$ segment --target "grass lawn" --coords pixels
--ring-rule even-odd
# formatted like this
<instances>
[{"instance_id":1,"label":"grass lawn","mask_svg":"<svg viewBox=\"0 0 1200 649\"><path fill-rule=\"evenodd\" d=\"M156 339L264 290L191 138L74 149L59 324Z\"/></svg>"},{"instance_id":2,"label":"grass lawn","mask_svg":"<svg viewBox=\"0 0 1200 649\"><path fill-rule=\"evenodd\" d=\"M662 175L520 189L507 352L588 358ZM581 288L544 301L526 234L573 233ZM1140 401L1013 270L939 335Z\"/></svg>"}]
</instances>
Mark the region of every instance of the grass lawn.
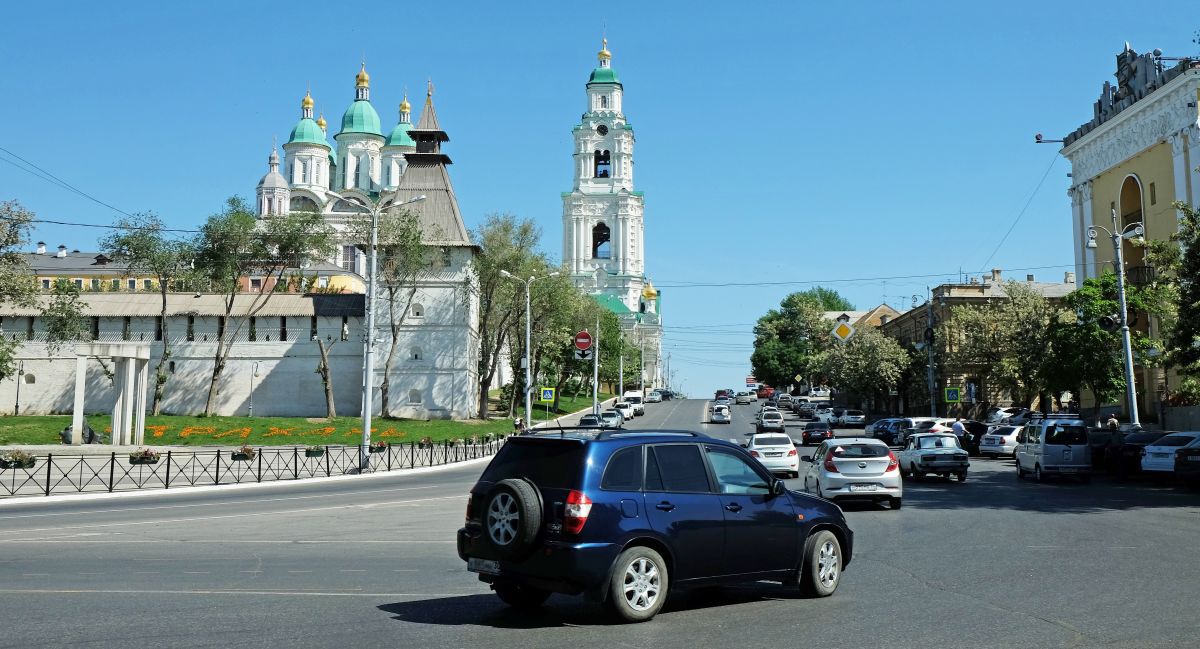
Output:
<instances>
[{"instance_id":1,"label":"grass lawn","mask_svg":"<svg viewBox=\"0 0 1200 649\"><path fill-rule=\"evenodd\" d=\"M361 439L361 420L356 417L340 417L334 420L272 417L198 417L166 415L147 417L145 439L146 445L225 445L230 446L313 445L357 444ZM426 421L375 418L372 425L372 440L396 443L416 442L427 436L435 441L464 438L498 432L512 433L512 420ZM29 444L59 444L59 431L71 424L70 415L0 417L0 445ZM560 412L551 417L590 407L591 399L589 395L576 401L565 396L560 402ZM110 431L110 415L88 415L87 421L94 430ZM535 403L535 420L546 419L545 409Z\"/></svg>"},{"instance_id":2,"label":"grass lawn","mask_svg":"<svg viewBox=\"0 0 1200 649\"><path fill-rule=\"evenodd\" d=\"M561 415L591 408L592 404L591 393L581 394L579 399L574 399L572 394L560 394L559 411L550 410L547 414L546 407L551 403L542 403L535 400L531 402L532 420L536 422L555 418ZM601 402L614 396L606 393L600 393L599 398ZM523 403L519 403L517 409L519 414L523 412Z\"/></svg>"}]
</instances>

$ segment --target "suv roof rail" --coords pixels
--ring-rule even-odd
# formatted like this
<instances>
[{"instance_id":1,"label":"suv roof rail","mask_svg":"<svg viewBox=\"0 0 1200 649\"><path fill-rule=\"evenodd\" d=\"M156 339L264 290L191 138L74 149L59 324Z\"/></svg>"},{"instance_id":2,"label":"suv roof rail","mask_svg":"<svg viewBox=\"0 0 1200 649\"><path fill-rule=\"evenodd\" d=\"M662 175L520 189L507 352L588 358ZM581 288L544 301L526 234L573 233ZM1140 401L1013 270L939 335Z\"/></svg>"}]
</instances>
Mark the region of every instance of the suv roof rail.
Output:
<instances>
[{"instance_id":1,"label":"suv roof rail","mask_svg":"<svg viewBox=\"0 0 1200 649\"><path fill-rule=\"evenodd\" d=\"M600 440L608 439L619 436L633 436L637 435L648 436L660 435L671 436L707 437L705 435L693 431L677 430L638 430L616 429L607 429L598 435L597 439Z\"/></svg>"}]
</instances>

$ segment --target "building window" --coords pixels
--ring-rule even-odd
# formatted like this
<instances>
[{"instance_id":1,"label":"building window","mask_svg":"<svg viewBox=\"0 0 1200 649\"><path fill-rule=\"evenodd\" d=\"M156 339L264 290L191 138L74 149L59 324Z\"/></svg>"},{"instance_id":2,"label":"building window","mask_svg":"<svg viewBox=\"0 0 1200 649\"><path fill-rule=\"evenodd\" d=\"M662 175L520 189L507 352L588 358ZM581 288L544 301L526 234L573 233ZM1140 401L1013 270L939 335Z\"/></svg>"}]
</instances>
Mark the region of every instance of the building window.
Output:
<instances>
[{"instance_id":1,"label":"building window","mask_svg":"<svg viewBox=\"0 0 1200 649\"><path fill-rule=\"evenodd\" d=\"M248 339L251 342L256 342L257 338L256 323L256 318L252 316L249 320Z\"/></svg>"},{"instance_id":2,"label":"building window","mask_svg":"<svg viewBox=\"0 0 1200 649\"><path fill-rule=\"evenodd\" d=\"M414 361L421 361L423 358L423 354L422 350L418 347L414 347L411 352L410 359Z\"/></svg>"},{"instance_id":3,"label":"building window","mask_svg":"<svg viewBox=\"0 0 1200 649\"><path fill-rule=\"evenodd\" d=\"M288 336L287 327L287 320L286 316L281 316L279 320L279 341L287 341L287 334Z\"/></svg>"},{"instance_id":4,"label":"building window","mask_svg":"<svg viewBox=\"0 0 1200 649\"><path fill-rule=\"evenodd\" d=\"M262 288L262 282L261 278L250 278L250 287L252 291L256 291L261 292Z\"/></svg>"},{"instance_id":5,"label":"building window","mask_svg":"<svg viewBox=\"0 0 1200 649\"><path fill-rule=\"evenodd\" d=\"M310 339L315 341L319 338L318 325L318 320L317 316L311 316L310 321Z\"/></svg>"},{"instance_id":6,"label":"building window","mask_svg":"<svg viewBox=\"0 0 1200 649\"><path fill-rule=\"evenodd\" d=\"M600 99L600 106L603 110L608 108L608 97L606 96L601 96Z\"/></svg>"},{"instance_id":7,"label":"building window","mask_svg":"<svg viewBox=\"0 0 1200 649\"><path fill-rule=\"evenodd\" d=\"M300 159L301 171L301 182L306 183L310 183L310 173L309 164L306 159Z\"/></svg>"},{"instance_id":8,"label":"building window","mask_svg":"<svg viewBox=\"0 0 1200 649\"><path fill-rule=\"evenodd\" d=\"M351 272L357 272L356 266L357 256L357 248L354 246L343 246L342 249L341 267L345 270Z\"/></svg>"},{"instance_id":9,"label":"building window","mask_svg":"<svg viewBox=\"0 0 1200 649\"><path fill-rule=\"evenodd\" d=\"M440 258L441 266L448 269L452 264L452 251L450 247L442 247L440 251Z\"/></svg>"},{"instance_id":10,"label":"building window","mask_svg":"<svg viewBox=\"0 0 1200 649\"><path fill-rule=\"evenodd\" d=\"M130 291L136 291L137 289L136 279L129 279L127 283L128 289Z\"/></svg>"},{"instance_id":11,"label":"building window","mask_svg":"<svg viewBox=\"0 0 1200 649\"><path fill-rule=\"evenodd\" d=\"M78 278L73 280L74 284L77 289L82 290L83 288L83 279L78 279Z\"/></svg>"},{"instance_id":12,"label":"building window","mask_svg":"<svg viewBox=\"0 0 1200 649\"><path fill-rule=\"evenodd\" d=\"M155 318L155 341L163 341L163 328L164 324L163 319L160 315Z\"/></svg>"},{"instance_id":13,"label":"building window","mask_svg":"<svg viewBox=\"0 0 1200 649\"><path fill-rule=\"evenodd\" d=\"M153 290L153 280L149 279L143 279L143 290L149 291Z\"/></svg>"},{"instance_id":14,"label":"building window","mask_svg":"<svg viewBox=\"0 0 1200 649\"><path fill-rule=\"evenodd\" d=\"M422 401L422 395L420 391L415 389L410 389L408 396L408 401L409 405L421 405Z\"/></svg>"},{"instance_id":15,"label":"building window","mask_svg":"<svg viewBox=\"0 0 1200 649\"><path fill-rule=\"evenodd\" d=\"M96 292L101 291L101 280L97 278L93 278L90 282L90 290Z\"/></svg>"},{"instance_id":16,"label":"building window","mask_svg":"<svg viewBox=\"0 0 1200 649\"><path fill-rule=\"evenodd\" d=\"M94 315L91 319L91 337L93 341L99 340L100 334L100 318Z\"/></svg>"},{"instance_id":17,"label":"building window","mask_svg":"<svg viewBox=\"0 0 1200 649\"><path fill-rule=\"evenodd\" d=\"M600 151L598 150L594 152L594 178L608 178L611 174L611 166L610 153L608 150Z\"/></svg>"},{"instance_id":18,"label":"building window","mask_svg":"<svg viewBox=\"0 0 1200 649\"><path fill-rule=\"evenodd\" d=\"M187 323L186 340L190 342L195 341L195 316L189 315L187 318Z\"/></svg>"},{"instance_id":19,"label":"building window","mask_svg":"<svg viewBox=\"0 0 1200 649\"><path fill-rule=\"evenodd\" d=\"M47 278L41 279L42 285L42 290L51 290L51 280Z\"/></svg>"},{"instance_id":20,"label":"building window","mask_svg":"<svg viewBox=\"0 0 1200 649\"><path fill-rule=\"evenodd\" d=\"M410 314L415 318L424 318L425 312L423 305L417 303L413 303L410 308Z\"/></svg>"},{"instance_id":21,"label":"building window","mask_svg":"<svg viewBox=\"0 0 1200 649\"><path fill-rule=\"evenodd\" d=\"M317 286L321 289L327 289L329 286L329 276L319 276L317 282Z\"/></svg>"},{"instance_id":22,"label":"building window","mask_svg":"<svg viewBox=\"0 0 1200 649\"><path fill-rule=\"evenodd\" d=\"M120 291L120 279L112 279L110 289L113 291Z\"/></svg>"},{"instance_id":23,"label":"building window","mask_svg":"<svg viewBox=\"0 0 1200 649\"><path fill-rule=\"evenodd\" d=\"M611 258L610 231L606 223L600 222L592 230L592 257L596 259L607 259Z\"/></svg>"},{"instance_id":24,"label":"building window","mask_svg":"<svg viewBox=\"0 0 1200 649\"><path fill-rule=\"evenodd\" d=\"M1156 202L1156 191L1155 182L1149 183L1150 204L1155 206Z\"/></svg>"},{"instance_id":25,"label":"building window","mask_svg":"<svg viewBox=\"0 0 1200 649\"><path fill-rule=\"evenodd\" d=\"M348 315L342 315L341 341L347 341L349 338Z\"/></svg>"},{"instance_id":26,"label":"building window","mask_svg":"<svg viewBox=\"0 0 1200 649\"><path fill-rule=\"evenodd\" d=\"M175 361L170 361L169 364L169 372L170 374L174 374L176 370L176 365Z\"/></svg>"},{"instance_id":27,"label":"building window","mask_svg":"<svg viewBox=\"0 0 1200 649\"><path fill-rule=\"evenodd\" d=\"M131 339L131 317L125 316L122 323L122 339L127 341Z\"/></svg>"}]
</instances>

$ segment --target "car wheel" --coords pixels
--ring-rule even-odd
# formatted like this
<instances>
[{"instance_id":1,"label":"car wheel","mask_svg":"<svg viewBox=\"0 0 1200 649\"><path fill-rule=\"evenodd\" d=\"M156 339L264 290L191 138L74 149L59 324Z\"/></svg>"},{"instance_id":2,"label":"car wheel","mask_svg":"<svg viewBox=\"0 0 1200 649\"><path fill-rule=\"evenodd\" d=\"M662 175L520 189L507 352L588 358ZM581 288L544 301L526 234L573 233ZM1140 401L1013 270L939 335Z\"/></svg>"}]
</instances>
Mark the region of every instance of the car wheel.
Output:
<instances>
[{"instance_id":1,"label":"car wheel","mask_svg":"<svg viewBox=\"0 0 1200 649\"><path fill-rule=\"evenodd\" d=\"M1040 483L1045 482L1045 478L1040 467L1040 464L1036 464L1034 468L1034 477L1035 481Z\"/></svg>"},{"instance_id":2,"label":"car wheel","mask_svg":"<svg viewBox=\"0 0 1200 649\"><path fill-rule=\"evenodd\" d=\"M494 591L504 603L514 608L525 610L531 610L539 607L552 595L550 591L519 584L503 583L497 583L494 587Z\"/></svg>"},{"instance_id":3,"label":"car wheel","mask_svg":"<svg viewBox=\"0 0 1200 649\"><path fill-rule=\"evenodd\" d=\"M827 597L835 592L840 581L842 564L840 543L833 533L827 530L822 530L808 537L803 555L800 579L800 588L804 594L815 597Z\"/></svg>"},{"instance_id":4,"label":"car wheel","mask_svg":"<svg viewBox=\"0 0 1200 649\"><path fill-rule=\"evenodd\" d=\"M958 480L961 482L965 482L967 479L967 475L966 471L961 473L957 474Z\"/></svg>"},{"instance_id":5,"label":"car wheel","mask_svg":"<svg viewBox=\"0 0 1200 649\"><path fill-rule=\"evenodd\" d=\"M660 554L645 546L635 546L624 551L617 559L610 584L608 603L613 613L620 619L627 622L647 621L655 616L665 603L669 587L666 563Z\"/></svg>"},{"instance_id":6,"label":"car wheel","mask_svg":"<svg viewBox=\"0 0 1200 649\"><path fill-rule=\"evenodd\" d=\"M889 505L892 510L898 510L902 508L902 498L898 497L889 499Z\"/></svg>"},{"instance_id":7,"label":"car wheel","mask_svg":"<svg viewBox=\"0 0 1200 649\"><path fill-rule=\"evenodd\" d=\"M498 557L505 559L521 558L531 550L542 523L542 511L540 498L536 488L529 481L518 479L506 479L496 484L486 498L484 506L484 537Z\"/></svg>"}]
</instances>

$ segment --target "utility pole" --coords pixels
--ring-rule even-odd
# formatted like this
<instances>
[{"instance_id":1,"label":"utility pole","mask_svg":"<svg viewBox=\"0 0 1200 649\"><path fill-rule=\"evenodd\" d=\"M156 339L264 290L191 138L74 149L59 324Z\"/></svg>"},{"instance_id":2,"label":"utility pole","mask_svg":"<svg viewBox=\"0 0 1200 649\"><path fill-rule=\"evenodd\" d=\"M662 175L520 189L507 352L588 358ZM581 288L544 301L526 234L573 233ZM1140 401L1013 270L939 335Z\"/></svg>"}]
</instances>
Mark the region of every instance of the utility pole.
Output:
<instances>
[{"instance_id":1,"label":"utility pole","mask_svg":"<svg viewBox=\"0 0 1200 649\"><path fill-rule=\"evenodd\" d=\"M639 329L640 361L639 384L639 389L644 399L645 389L645 382L644 343L644 333L642 329Z\"/></svg>"},{"instance_id":2,"label":"utility pole","mask_svg":"<svg viewBox=\"0 0 1200 649\"><path fill-rule=\"evenodd\" d=\"M927 333L926 337L927 355L927 381L930 398L930 417L937 417L936 384L934 372L934 318L932 298L930 289L927 286Z\"/></svg>"},{"instance_id":3,"label":"utility pole","mask_svg":"<svg viewBox=\"0 0 1200 649\"><path fill-rule=\"evenodd\" d=\"M596 331L594 345L595 351L593 355L593 414L599 415L600 409L598 395L598 372L600 348L600 339L601 335L600 326L600 320L598 316L596 323Z\"/></svg>"},{"instance_id":4,"label":"utility pole","mask_svg":"<svg viewBox=\"0 0 1200 649\"><path fill-rule=\"evenodd\" d=\"M1127 407L1129 412L1130 423L1136 426L1140 425L1137 401L1130 333L1125 286L1125 274L1122 244L1124 239L1143 240L1144 226L1142 222L1130 223L1120 230L1115 208L1111 208L1112 230L1096 225L1089 226L1087 248L1092 249L1097 248L1096 239L1100 230L1110 235L1114 247L1116 272L1118 282L1119 312L1119 322L1121 327Z\"/></svg>"},{"instance_id":5,"label":"utility pole","mask_svg":"<svg viewBox=\"0 0 1200 649\"><path fill-rule=\"evenodd\" d=\"M618 348L619 350L619 378L617 395L620 396L624 394L623 364L624 354L623 331L618 328L619 334Z\"/></svg>"},{"instance_id":6,"label":"utility pole","mask_svg":"<svg viewBox=\"0 0 1200 649\"><path fill-rule=\"evenodd\" d=\"M14 416L19 415L20 407L20 387L25 373L23 360L18 362L18 370L16 378L16 394L14 410Z\"/></svg>"}]
</instances>

